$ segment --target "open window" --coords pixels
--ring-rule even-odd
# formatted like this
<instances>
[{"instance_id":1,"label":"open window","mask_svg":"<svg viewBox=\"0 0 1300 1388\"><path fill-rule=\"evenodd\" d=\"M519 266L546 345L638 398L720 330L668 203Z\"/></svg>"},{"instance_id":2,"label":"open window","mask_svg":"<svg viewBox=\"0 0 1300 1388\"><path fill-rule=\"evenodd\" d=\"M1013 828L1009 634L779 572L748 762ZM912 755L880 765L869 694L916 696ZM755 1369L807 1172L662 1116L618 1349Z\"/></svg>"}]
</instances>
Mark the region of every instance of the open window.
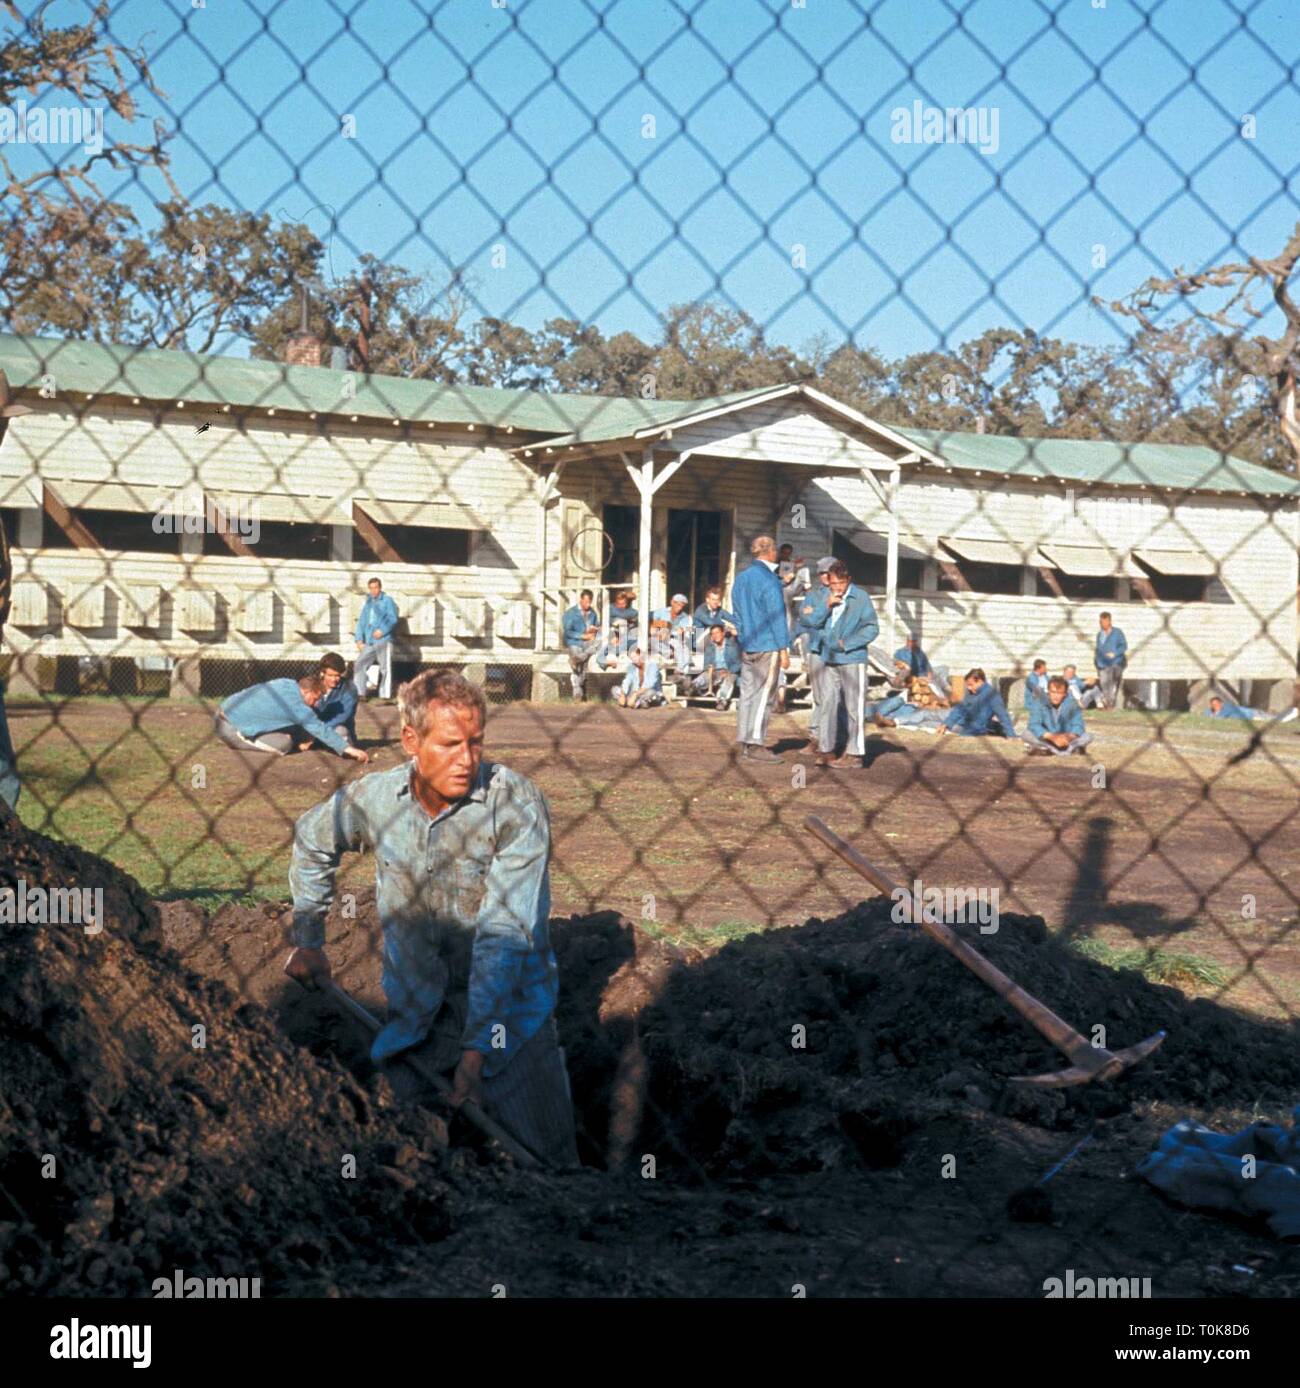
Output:
<instances>
[{"instance_id":1,"label":"open window","mask_svg":"<svg viewBox=\"0 0 1300 1388\"><path fill-rule=\"evenodd\" d=\"M1204 602L1210 600L1210 587L1217 574L1217 565L1211 557L1194 551L1174 551L1143 547L1134 551L1134 558L1140 566L1155 599L1164 602Z\"/></svg>"},{"instance_id":2,"label":"open window","mask_svg":"<svg viewBox=\"0 0 1300 1388\"><path fill-rule=\"evenodd\" d=\"M157 488L108 482L60 481L42 484L42 546L49 549L105 550L174 555L179 554L179 536L155 525Z\"/></svg>"},{"instance_id":3,"label":"open window","mask_svg":"<svg viewBox=\"0 0 1300 1388\"><path fill-rule=\"evenodd\" d=\"M943 536L940 541L946 553L940 569L939 584L940 591L969 591L981 594L1019 596L1023 593L1024 574L1027 564L1021 549L1008 540Z\"/></svg>"},{"instance_id":4,"label":"open window","mask_svg":"<svg viewBox=\"0 0 1300 1388\"><path fill-rule=\"evenodd\" d=\"M355 529L353 541L353 560L366 563L396 563L429 566L467 567L473 565L474 539L482 524L469 508L446 502L415 502L361 497L353 501L351 516Z\"/></svg>"},{"instance_id":5,"label":"open window","mask_svg":"<svg viewBox=\"0 0 1300 1388\"><path fill-rule=\"evenodd\" d=\"M845 563L854 582L868 590L883 592L887 590L887 563L888 535L862 528L853 530L835 530L832 535L831 555ZM929 554L924 541L915 536L899 534L898 590L919 590L923 588L925 567Z\"/></svg>"},{"instance_id":6,"label":"open window","mask_svg":"<svg viewBox=\"0 0 1300 1388\"><path fill-rule=\"evenodd\" d=\"M1132 576L1133 564L1121 556L1099 546L1065 545L1050 543L1039 547L1037 574L1037 594L1044 596L1053 596L1074 601L1091 601L1112 602L1117 600L1117 576Z\"/></svg>"}]
</instances>

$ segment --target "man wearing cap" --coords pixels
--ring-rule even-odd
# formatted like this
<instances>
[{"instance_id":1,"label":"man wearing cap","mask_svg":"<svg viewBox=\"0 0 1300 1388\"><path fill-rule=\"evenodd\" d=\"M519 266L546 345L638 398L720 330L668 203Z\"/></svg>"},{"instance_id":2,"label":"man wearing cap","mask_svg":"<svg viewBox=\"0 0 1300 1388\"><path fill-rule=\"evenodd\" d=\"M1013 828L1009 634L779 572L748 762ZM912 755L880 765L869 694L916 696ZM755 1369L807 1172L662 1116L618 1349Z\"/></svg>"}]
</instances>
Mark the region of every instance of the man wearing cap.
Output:
<instances>
[{"instance_id":1,"label":"man wearing cap","mask_svg":"<svg viewBox=\"0 0 1300 1388\"><path fill-rule=\"evenodd\" d=\"M678 593L672 596L670 607L655 609L651 611L651 655L663 655L665 646L672 651L675 667L679 670L685 670L690 662L692 619L688 612L689 600L685 594Z\"/></svg>"},{"instance_id":2,"label":"man wearing cap","mask_svg":"<svg viewBox=\"0 0 1300 1388\"><path fill-rule=\"evenodd\" d=\"M842 722L837 679L825 661L825 643L821 623L829 593L829 571L836 561L833 556L824 556L816 562L817 583L799 606L797 634L803 636L806 647L806 659L813 704L810 720L810 738L803 751L809 754L816 754L823 745L833 746L840 730L836 723ZM825 726L828 719L833 720L829 727Z\"/></svg>"},{"instance_id":3,"label":"man wearing cap","mask_svg":"<svg viewBox=\"0 0 1300 1388\"><path fill-rule=\"evenodd\" d=\"M772 535L759 535L751 544L752 563L736 577L732 592L742 667L736 741L742 746L742 758L753 761L778 762L782 759L765 744L768 723L777 703L780 670L788 668L790 639L784 588L777 574L777 547Z\"/></svg>"},{"instance_id":4,"label":"man wearing cap","mask_svg":"<svg viewBox=\"0 0 1300 1388\"><path fill-rule=\"evenodd\" d=\"M865 764L865 716L867 661L868 646L880 629L874 605L866 592L852 583L847 566L837 559L828 570L829 594L819 612L812 615L823 635L824 659L835 681L835 707L843 706L848 725L848 739L844 752L837 758L833 756L835 743L827 734L832 722L829 718L820 727L821 740L816 765L845 769L862 768Z\"/></svg>"}]
</instances>

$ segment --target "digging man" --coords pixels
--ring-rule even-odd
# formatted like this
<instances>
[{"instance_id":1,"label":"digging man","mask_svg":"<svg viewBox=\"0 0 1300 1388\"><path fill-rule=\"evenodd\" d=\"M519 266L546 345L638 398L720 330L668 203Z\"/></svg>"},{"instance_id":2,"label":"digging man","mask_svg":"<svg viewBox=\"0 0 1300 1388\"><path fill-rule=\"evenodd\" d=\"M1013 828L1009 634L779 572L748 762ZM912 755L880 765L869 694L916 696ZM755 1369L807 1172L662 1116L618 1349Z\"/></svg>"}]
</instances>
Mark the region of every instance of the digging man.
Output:
<instances>
[{"instance_id":1,"label":"digging man","mask_svg":"<svg viewBox=\"0 0 1300 1388\"><path fill-rule=\"evenodd\" d=\"M440 1072L453 1070L453 1104L472 1098L541 1158L562 1167L578 1164L569 1084L556 1029L557 967L549 936L551 837L546 799L528 778L482 758L486 704L482 691L454 671L430 669L397 691L405 764L352 782L297 820L290 878L293 900L293 944L284 972L308 987L331 977L322 943L340 858L365 846L375 853L378 911L383 933L382 976L389 1017L373 1043L371 1057L388 1075L400 1097L411 1101L427 1095L427 1086L400 1057L415 1055Z\"/></svg>"}]
</instances>

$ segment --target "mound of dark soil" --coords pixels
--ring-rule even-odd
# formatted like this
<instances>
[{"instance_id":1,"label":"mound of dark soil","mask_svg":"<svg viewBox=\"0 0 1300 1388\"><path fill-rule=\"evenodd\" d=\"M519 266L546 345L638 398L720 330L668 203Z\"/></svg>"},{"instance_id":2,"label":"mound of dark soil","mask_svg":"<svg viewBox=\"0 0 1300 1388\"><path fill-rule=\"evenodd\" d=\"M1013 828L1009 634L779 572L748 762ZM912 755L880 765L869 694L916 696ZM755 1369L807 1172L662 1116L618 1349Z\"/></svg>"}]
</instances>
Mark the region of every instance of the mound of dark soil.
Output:
<instances>
[{"instance_id":1,"label":"mound of dark soil","mask_svg":"<svg viewBox=\"0 0 1300 1388\"><path fill-rule=\"evenodd\" d=\"M610 911L552 920L561 984L558 1020L578 1112L580 1153L588 1165L636 1168L644 1155L656 1156L660 1177L691 1179L896 1166L914 1144L913 1134L958 1125L968 1134L1029 1129L1064 1134L1153 1103L1227 1123L1258 1105L1284 1119L1300 1094L1298 1029L1259 1021L1220 1003L1149 982L1133 971L1111 969L1074 951L1035 917L1003 914L994 935L958 927L975 946L1090 1039L1100 1026L1106 1046L1120 1050L1163 1028L1164 1046L1117 1081L1061 1090L1023 1090L1007 1080L1067 1067L1068 1062L988 988L915 927L891 923L889 902L880 897L834 919L749 935L715 951L682 952L655 940ZM195 907L164 907L168 937L195 965L232 979L249 995L275 1009L286 1033L318 1054L340 1056L364 1079L369 1069L352 1027L320 1000L284 983L278 906L225 906L210 919ZM360 889L353 918L332 914L326 933L331 962L348 987L378 1008L379 930L372 887Z\"/></svg>"},{"instance_id":2,"label":"mound of dark soil","mask_svg":"<svg viewBox=\"0 0 1300 1388\"><path fill-rule=\"evenodd\" d=\"M151 1281L180 1267L187 1276L262 1276L264 1295L331 1283L334 1270L356 1256L356 1242L394 1249L443 1237L451 1227L454 1199L442 1176L447 1128L437 1116L396 1109L385 1084L364 1087L333 1060L316 1058L288 1042L268 1014L216 981L191 972L165 944L156 909L135 882L102 860L27 831L0 804L0 888L103 888L106 916L102 933L89 935L79 925L17 924L0 926L0 1046L5 1060L0 1100L0 1293L151 1295ZM355 1160L355 1177L345 1175L346 1159Z\"/></svg>"},{"instance_id":3,"label":"mound of dark soil","mask_svg":"<svg viewBox=\"0 0 1300 1388\"><path fill-rule=\"evenodd\" d=\"M1089 1038L1104 1027L1103 1045L1120 1050L1163 1028L1168 1034L1162 1048L1115 1081L1069 1088L1025 1090L1006 1080L1064 1068L1068 1062L978 979L915 927L890 923L890 902L879 898L835 919L750 936L688 962L646 940L609 986L604 1015L635 1016L645 1095L636 1151L672 1152L677 1169L701 1174L818 1171L850 1159L877 1169L899 1163L909 1134L925 1125L989 1114L1049 1129L1069 1130L1151 1100L1208 1110L1273 1106L1284 1115L1300 1094L1300 1050L1296 1026L1274 1025L1085 958L1047 931L1041 919L1004 914L995 935L961 927L980 951ZM564 960L562 979L573 981L578 961Z\"/></svg>"}]
</instances>

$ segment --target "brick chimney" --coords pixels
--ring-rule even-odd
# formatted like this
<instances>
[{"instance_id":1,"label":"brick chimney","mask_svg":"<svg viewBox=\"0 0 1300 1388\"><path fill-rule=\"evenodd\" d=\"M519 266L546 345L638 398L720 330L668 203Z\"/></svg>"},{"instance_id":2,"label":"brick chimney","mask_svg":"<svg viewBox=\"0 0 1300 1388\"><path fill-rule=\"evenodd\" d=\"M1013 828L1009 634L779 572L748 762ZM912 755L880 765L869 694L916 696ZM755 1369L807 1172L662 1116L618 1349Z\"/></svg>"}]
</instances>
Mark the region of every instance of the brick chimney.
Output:
<instances>
[{"instance_id":1,"label":"brick chimney","mask_svg":"<svg viewBox=\"0 0 1300 1388\"><path fill-rule=\"evenodd\" d=\"M323 345L321 341L308 327L308 292L305 284L301 288L301 316L300 327L287 341L285 351L285 360L289 365L318 367L322 365Z\"/></svg>"},{"instance_id":2,"label":"brick chimney","mask_svg":"<svg viewBox=\"0 0 1300 1388\"><path fill-rule=\"evenodd\" d=\"M299 331L288 339L285 351L285 360L289 365L319 367L322 363L323 346L320 339L309 331Z\"/></svg>"}]
</instances>

